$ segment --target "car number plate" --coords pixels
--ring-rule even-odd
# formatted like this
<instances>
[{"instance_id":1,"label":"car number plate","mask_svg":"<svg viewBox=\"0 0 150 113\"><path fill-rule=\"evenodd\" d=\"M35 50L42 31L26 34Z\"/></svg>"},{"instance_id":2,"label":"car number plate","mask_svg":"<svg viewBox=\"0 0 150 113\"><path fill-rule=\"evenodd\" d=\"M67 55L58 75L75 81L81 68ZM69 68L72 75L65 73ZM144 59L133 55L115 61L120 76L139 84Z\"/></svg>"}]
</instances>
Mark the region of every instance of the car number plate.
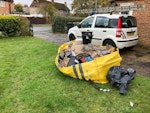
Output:
<instances>
[{"instance_id":1,"label":"car number plate","mask_svg":"<svg viewBox=\"0 0 150 113\"><path fill-rule=\"evenodd\" d=\"M134 32L128 32L127 35L130 36L134 36Z\"/></svg>"}]
</instances>

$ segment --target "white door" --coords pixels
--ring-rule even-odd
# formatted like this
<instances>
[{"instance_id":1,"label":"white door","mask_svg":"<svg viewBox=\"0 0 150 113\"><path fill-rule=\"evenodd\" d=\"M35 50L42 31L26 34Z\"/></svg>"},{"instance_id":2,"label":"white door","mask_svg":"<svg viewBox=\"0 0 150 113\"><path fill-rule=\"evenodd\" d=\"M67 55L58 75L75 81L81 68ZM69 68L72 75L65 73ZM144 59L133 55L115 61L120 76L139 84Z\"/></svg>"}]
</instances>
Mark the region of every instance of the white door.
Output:
<instances>
[{"instance_id":1,"label":"white door","mask_svg":"<svg viewBox=\"0 0 150 113\"><path fill-rule=\"evenodd\" d=\"M82 32L93 32L93 27L92 29L94 17L92 16L93 17L89 17L84 20L80 23L79 28L80 34L79 32L78 37L82 38Z\"/></svg>"},{"instance_id":2,"label":"white door","mask_svg":"<svg viewBox=\"0 0 150 113\"><path fill-rule=\"evenodd\" d=\"M100 16L97 16L96 19L94 26L93 34L93 38L95 41L100 43L101 45L102 43L102 39L103 41L106 37L107 39L108 34L110 34L110 31L108 27L109 22L109 18Z\"/></svg>"}]
</instances>

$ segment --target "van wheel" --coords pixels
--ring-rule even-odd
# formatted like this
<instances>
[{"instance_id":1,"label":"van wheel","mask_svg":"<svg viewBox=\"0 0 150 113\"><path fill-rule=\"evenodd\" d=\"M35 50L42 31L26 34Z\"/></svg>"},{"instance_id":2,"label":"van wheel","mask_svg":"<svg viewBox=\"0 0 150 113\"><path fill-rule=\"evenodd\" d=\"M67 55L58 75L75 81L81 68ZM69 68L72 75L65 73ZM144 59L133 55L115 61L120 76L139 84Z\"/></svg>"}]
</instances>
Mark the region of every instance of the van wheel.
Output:
<instances>
[{"instance_id":1,"label":"van wheel","mask_svg":"<svg viewBox=\"0 0 150 113\"><path fill-rule=\"evenodd\" d=\"M116 47L115 43L111 40L105 40L103 43L104 46L109 45L114 46L112 47Z\"/></svg>"},{"instance_id":2,"label":"van wheel","mask_svg":"<svg viewBox=\"0 0 150 113\"><path fill-rule=\"evenodd\" d=\"M75 36L72 34L69 35L69 40L72 41L70 40L75 40Z\"/></svg>"}]
</instances>

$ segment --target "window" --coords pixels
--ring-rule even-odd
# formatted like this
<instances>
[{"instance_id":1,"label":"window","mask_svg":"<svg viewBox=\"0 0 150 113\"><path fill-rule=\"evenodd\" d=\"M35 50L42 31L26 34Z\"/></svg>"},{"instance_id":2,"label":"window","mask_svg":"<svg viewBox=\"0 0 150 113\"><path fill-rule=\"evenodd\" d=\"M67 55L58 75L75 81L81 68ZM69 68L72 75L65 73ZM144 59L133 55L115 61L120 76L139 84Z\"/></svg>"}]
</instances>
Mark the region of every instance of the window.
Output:
<instances>
[{"instance_id":1,"label":"window","mask_svg":"<svg viewBox=\"0 0 150 113\"><path fill-rule=\"evenodd\" d=\"M95 28L107 28L108 27L109 19L105 17L97 17L95 25Z\"/></svg>"},{"instance_id":2,"label":"window","mask_svg":"<svg viewBox=\"0 0 150 113\"><path fill-rule=\"evenodd\" d=\"M91 18L88 18L81 23L81 28L91 28L93 21L94 17L89 17Z\"/></svg>"},{"instance_id":3,"label":"window","mask_svg":"<svg viewBox=\"0 0 150 113\"><path fill-rule=\"evenodd\" d=\"M118 19L110 19L109 23L109 27L112 28L117 28L118 23Z\"/></svg>"},{"instance_id":4,"label":"window","mask_svg":"<svg viewBox=\"0 0 150 113\"><path fill-rule=\"evenodd\" d=\"M122 17L122 27L125 28L136 27L137 26L135 17L130 16L128 17Z\"/></svg>"},{"instance_id":5,"label":"window","mask_svg":"<svg viewBox=\"0 0 150 113\"><path fill-rule=\"evenodd\" d=\"M127 28L136 27L137 25L135 17L129 16L127 17L122 17L122 28ZM117 28L118 24L118 19L110 19L109 22L109 27L112 28Z\"/></svg>"},{"instance_id":6,"label":"window","mask_svg":"<svg viewBox=\"0 0 150 113\"><path fill-rule=\"evenodd\" d=\"M5 7L5 2L4 1L0 1L0 7Z\"/></svg>"}]
</instances>

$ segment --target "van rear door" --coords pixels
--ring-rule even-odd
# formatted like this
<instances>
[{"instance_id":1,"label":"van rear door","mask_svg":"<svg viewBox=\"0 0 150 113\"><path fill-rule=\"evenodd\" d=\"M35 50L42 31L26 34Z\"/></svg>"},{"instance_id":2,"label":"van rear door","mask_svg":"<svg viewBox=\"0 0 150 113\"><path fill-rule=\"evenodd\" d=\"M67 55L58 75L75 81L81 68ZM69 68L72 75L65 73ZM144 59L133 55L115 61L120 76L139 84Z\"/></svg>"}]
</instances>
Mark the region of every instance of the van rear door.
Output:
<instances>
[{"instance_id":1,"label":"van rear door","mask_svg":"<svg viewBox=\"0 0 150 113\"><path fill-rule=\"evenodd\" d=\"M122 17L122 28L121 29L123 33L122 37L126 39L133 38L137 38L138 36L137 29L137 25L135 17L131 16L126 16L128 17Z\"/></svg>"}]
</instances>

